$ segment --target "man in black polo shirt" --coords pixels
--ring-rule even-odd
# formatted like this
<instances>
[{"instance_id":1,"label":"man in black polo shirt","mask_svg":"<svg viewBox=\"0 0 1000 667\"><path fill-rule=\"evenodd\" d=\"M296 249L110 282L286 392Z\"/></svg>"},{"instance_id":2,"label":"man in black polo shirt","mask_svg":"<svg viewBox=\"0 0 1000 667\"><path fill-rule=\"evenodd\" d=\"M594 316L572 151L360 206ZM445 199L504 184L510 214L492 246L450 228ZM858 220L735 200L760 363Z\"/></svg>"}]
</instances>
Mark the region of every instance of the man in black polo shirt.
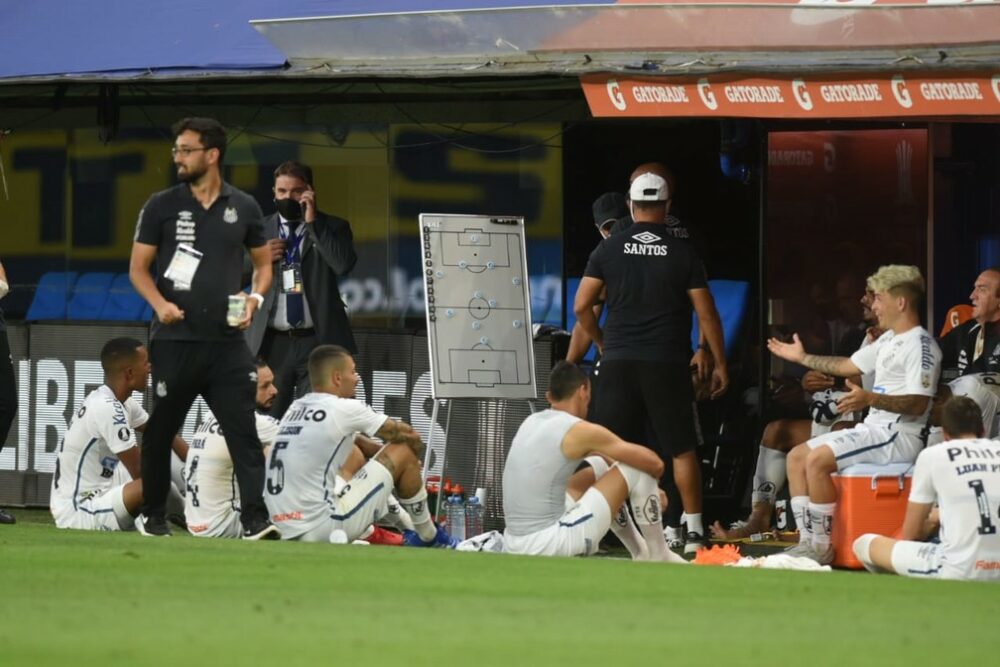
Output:
<instances>
[{"instance_id":1,"label":"man in black polo shirt","mask_svg":"<svg viewBox=\"0 0 1000 667\"><path fill-rule=\"evenodd\" d=\"M701 512L701 476L696 452L697 440L690 369L691 312L693 307L716 363L712 376L712 398L723 395L728 382L721 324L707 282L703 264L689 243L669 236L664 223L670 197L666 180L654 173L643 173L634 179L630 188L630 203L634 224L604 240L591 255L573 307L579 322L601 351L601 388L595 420L629 442L643 442L648 418L663 456L672 456L675 481L680 491L688 524L686 551L692 552L705 543ZM591 309L606 285L608 318L603 333Z\"/></svg>"},{"instance_id":2,"label":"man in black polo shirt","mask_svg":"<svg viewBox=\"0 0 1000 667\"><path fill-rule=\"evenodd\" d=\"M145 521L139 528L148 535L170 535L165 519L165 502L170 481L170 445L198 393L204 397L226 436L240 490L244 537L248 539L279 539L278 531L269 523L263 499L264 459L255 424L256 368L242 334L271 284L272 268L263 230L261 209L252 197L221 180L221 165L226 146L226 130L214 119L186 118L172 127L176 142L172 151L180 184L152 195L140 213L130 261L130 277L138 292L149 302L155 313L151 331L150 356L153 368L155 404L143 438L141 459ZM244 247L249 249L254 267L252 293L245 299L240 291ZM244 300L242 319L237 312L231 326L227 321L231 294ZM154 281L149 269L155 259L159 278Z\"/></svg>"},{"instance_id":3,"label":"man in black polo shirt","mask_svg":"<svg viewBox=\"0 0 1000 667\"><path fill-rule=\"evenodd\" d=\"M973 308L972 318L954 328L938 341L943 355L942 365L943 373L950 369L960 375L1000 371L1000 267L986 268L977 278L970 298Z\"/></svg>"}]
</instances>

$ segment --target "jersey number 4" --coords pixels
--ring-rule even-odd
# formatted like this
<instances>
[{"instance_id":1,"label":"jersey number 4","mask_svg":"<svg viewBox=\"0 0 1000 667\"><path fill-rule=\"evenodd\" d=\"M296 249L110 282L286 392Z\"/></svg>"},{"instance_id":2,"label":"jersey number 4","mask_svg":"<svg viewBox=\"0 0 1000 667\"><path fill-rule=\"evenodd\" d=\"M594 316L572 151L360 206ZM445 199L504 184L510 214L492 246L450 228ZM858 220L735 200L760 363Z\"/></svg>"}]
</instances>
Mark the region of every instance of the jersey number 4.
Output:
<instances>
[{"instance_id":1,"label":"jersey number 4","mask_svg":"<svg viewBox=\"0 0 1000 667\"><path fill-rule=\"evenodd\" d=\"M280 453L289 445L288 441L276 441L273 446L270 455L270 462L268 466L268 473L266 486L267 490L270 495L277 495L282 492L284 484L284 464L280 460Z\"/></svg>"},{"instance_id":2,"label":"jersey number 4","mask_svg":"<svg viewBox=\"0 0 1000 667\"><path fill-rule=\"evenodd\" d=\"M997 533L997 528L992 521L993 512L991 510L989 499L985 490L982 480L969 480L968 485L974 491L980 516L981 524L978 530L978 534L983 535L991 535ZM997 514L1000 515L1000 509Z\"/></svg>"}]
</instances>

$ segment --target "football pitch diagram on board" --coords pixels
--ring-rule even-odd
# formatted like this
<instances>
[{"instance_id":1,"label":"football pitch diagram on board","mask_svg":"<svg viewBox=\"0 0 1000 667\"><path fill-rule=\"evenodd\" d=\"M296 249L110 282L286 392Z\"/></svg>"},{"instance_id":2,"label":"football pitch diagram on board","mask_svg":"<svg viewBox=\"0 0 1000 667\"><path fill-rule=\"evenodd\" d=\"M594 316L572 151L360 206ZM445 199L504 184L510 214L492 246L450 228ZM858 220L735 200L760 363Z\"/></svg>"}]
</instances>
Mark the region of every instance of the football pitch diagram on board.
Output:
<instances>
[{"instance_id":1,"label":"football pitch diagram on board","mask_svg":"<svg viewBox=\"0 0 1000 667\"><path fill-rule=\"evenodd\" d=\"M428 337L434 398L491 398L536 399L535 378L523 218L475 215L421 214L419 219Z\"/></svg>"}]
</instances>

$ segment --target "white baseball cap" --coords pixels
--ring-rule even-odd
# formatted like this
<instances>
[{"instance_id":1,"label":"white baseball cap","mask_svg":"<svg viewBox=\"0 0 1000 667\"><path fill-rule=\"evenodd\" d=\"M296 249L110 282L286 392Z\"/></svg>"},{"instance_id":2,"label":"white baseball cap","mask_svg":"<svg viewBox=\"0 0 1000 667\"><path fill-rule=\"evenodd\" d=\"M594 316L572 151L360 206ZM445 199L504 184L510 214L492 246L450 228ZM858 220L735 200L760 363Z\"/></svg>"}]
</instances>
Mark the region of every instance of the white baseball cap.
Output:
<instances>
[{"instance_id":1,"label":"white baseball cap","mask_svg":"<svg viewBox=\"0 0 1000 667\"><path fill-rule=\"evenodd\" d=\"M632 201L666 201L669 197L669 192L667 182L661 176L648 172L640 175L632 182L630 187L629 196Z\"/></svg>"}]
</instances>

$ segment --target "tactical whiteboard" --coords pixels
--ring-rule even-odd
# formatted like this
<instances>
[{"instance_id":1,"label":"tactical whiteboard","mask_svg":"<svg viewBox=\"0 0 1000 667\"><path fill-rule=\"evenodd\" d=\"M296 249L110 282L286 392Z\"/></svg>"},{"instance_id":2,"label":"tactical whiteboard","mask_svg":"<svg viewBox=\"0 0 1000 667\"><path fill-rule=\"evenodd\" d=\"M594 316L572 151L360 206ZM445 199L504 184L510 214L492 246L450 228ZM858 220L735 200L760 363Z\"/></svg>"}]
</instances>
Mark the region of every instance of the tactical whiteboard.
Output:
<instances>
[{"instance_id":1,"label":"tactical whiteboard","mask_svg":"<svg viewBox=\"0 0 1000 667\"><path fill-rule=\"evenodd\" d=\"M419 220L433 398L486 398L537 399L523 218L477 215L421 214Z\"/></svg>"}]
</instances>

